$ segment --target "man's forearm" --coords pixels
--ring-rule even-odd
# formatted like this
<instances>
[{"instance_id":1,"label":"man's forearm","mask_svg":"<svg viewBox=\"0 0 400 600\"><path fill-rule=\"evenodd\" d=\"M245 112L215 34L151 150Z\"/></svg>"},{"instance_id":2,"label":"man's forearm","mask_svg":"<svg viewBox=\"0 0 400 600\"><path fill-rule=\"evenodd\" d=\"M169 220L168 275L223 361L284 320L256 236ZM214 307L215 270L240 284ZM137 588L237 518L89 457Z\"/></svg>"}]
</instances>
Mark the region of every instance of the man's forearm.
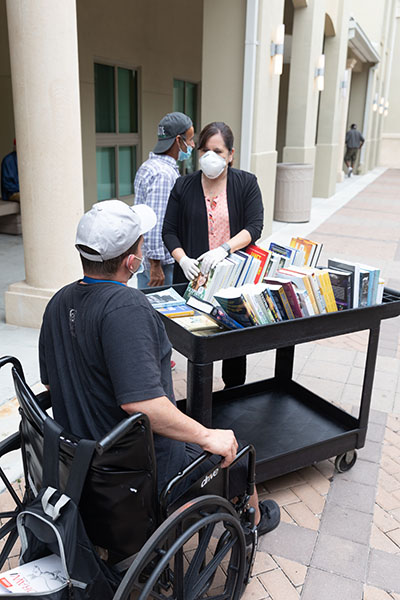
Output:
<instances>
[{"instance_id":1,"label":"man's forearm","mask_svg":"<svg viewBox=\"0 0 400 600\"><path fill-rule=\"evenodd\" d=\"M161 397L134 403L125 404L121 406L129 415L138 412L142 412L148 416L153 431L158 434L178 441L198 444L203 450L225 457L221 464L224 467L229 466L236 456L238 445L232 430L209 429L205 427L198 422L181 412L175 405L171 403L167 397Z\"/></svg>"},{"instance_id":2,"label":"man's forearm","mask_svg":"<svg viewBox=\"0 0 400 600\"><path fill-rule=\"evenodd\" d=\"M148 416L153 431L166 437L180 441L195 443L201 445L205 441L207 429L202 425L182 412L164 396L159 398L121 405L121 408L129 414L133 414L137 412L142 412Z\"/></svg>"}]
</instances>

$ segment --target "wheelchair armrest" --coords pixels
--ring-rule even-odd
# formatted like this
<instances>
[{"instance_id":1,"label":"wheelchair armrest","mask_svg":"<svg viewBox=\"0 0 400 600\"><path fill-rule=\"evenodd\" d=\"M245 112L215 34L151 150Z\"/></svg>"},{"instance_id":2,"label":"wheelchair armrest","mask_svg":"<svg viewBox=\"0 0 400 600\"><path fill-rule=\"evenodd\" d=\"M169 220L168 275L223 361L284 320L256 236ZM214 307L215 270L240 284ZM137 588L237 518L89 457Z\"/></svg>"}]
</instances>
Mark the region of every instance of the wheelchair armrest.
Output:
<instances>
[{"instance_id":1,"label":"wheelchair armrest","mask_svg":"<svg viewBox=\"0 0 400 600\"><path fill-rule=\"evenodd\" d=\"M0 442L0 458L8 453L12 451L19 450L21 446L21 438L20 433L21 432L17 431L1 441Z\"/></svg>"},{"instance_id":2,"label":"wheelchair armrest","mask_svg":"<svg viewBox=\"0 0 400 600\"><path fill-rule=\"evenodd\" d=\"M142 422L144 427L150 430L149 418L143 413L136 413L122 420L96 444L96 450L99 455L101 455L113 446L139 423Z\"/></svg>"},{"instance_id":3,"label":"wheelchair armrest","mask_svg":"<svg viewBox=\"0 0 400 600\"><path fill-rule=\"evenodd\" d=\"M168 502L175 487L187 477L208 458L213 455L208 452L204 452L168 482L160 494L160 509L162 515L166 515ZM224 494L226 498L228 494L229 471L232 467L247 454L249 454L248 476L247 480L246 493L250 496L254 493L255 479L255 450L254 445L248 444L239 451L233 461L228 467L223 469L224 473ZM215 469L219 469L223 458L212 467ZM204 475L200 478L203 479Z\"/></svg>"}]
</instances>

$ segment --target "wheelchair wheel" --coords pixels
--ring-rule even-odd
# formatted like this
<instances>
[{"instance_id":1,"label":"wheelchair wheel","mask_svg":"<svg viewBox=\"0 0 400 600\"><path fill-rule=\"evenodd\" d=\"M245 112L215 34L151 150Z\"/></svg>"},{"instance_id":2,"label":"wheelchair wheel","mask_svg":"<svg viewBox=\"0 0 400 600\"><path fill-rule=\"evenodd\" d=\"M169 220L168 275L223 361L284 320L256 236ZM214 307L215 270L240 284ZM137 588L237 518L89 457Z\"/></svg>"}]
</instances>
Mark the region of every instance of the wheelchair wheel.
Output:
<instances>
[{"instance_id":1,"label":"wheelchair wheel","mask_svg":"<svg viewBox=\"0 0 400 600\"><path fill-rule=\"evenodd\" d=\"M245 539L239 519L231 504L223 498L216 496L205 496L189 502L177 510L156 530L143 547L125 575L115 595L113 600L124 600L131 598L142 600L153 598L160 600L172 599L181 600L198 600L203 598L225 600L237 600L241 596L245 576L246 558Z\"/></svg>"},{"instance_id":2,"label":"wheelchair wheel","mask_svg":"<svg viewBox=\"0 0 400 600\"><path fill-rule=\"evenodd\" d=\"M0 494L0 571L10 568L6 561L11 558L19 556L18 535L16 524L16 518L26 502L26 491L22 501L18 496L14 488L11 484L2 468L0 466L0 478L6 489ZM19 432L0 442L0 458L11 452L20 448L20 443Z\"/></svg>"}]
</instances>

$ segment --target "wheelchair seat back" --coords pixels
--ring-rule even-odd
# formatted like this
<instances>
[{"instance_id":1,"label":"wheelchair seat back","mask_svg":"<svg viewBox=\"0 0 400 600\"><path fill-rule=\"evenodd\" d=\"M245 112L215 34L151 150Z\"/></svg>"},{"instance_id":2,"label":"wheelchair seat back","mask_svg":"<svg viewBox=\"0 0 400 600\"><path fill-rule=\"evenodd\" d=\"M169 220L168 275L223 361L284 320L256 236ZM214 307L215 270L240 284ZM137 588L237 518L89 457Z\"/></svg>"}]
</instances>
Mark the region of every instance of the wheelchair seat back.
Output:
<instances>
[{"instance_id":1,"label":"wheelchair seat back","mask_svg":"<svg viewBox=\"0 0 400 600\"><path fill-rule=\"evenodd\" d=\"M147 417L139 413L121 421L110 433L97 443L96 449L86 481L80 505L80 511L88 534L93 544L106 550L109 562L115 563L137 553L159 524L156 478L156 466L152 435ZM21 418L21 444L26 481L35 496L39 490L42 482L42 465L46 458L43 454L43 441L44 421L47 416L45 409L50 406L50 394L45 392L36 397L27 385L22 372L14 366L12 370ZM64 432L60 438L60 488L64 489L70 467L79 438Z\"/></svg>"}]
</instances>

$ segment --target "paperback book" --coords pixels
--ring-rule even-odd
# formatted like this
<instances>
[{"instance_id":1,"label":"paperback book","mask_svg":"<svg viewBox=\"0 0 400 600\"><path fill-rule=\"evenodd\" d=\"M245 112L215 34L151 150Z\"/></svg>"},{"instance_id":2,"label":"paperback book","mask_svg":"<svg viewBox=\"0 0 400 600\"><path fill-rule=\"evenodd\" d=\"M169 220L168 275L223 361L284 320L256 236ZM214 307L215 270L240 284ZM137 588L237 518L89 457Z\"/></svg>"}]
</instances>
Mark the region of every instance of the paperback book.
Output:
<instances>
[{"instance_id":1,"label":"paperback book","mask_svg":"<svg viewBox=\"0 0 400 600\"><path fill-rule=\"evenodd\" d=\"M62 588L67 582L67 575L64 571L60 557L53 554L16 567L0 574L0 595L19 594L30 594L38 596L41 593L45 594Z\"/></svg>"},{"instance_id":2,"label":"paperback book","mask_svg":"<svg viewBox=\"0 0 400 600\"><path fill-rule=\"evenodd\" d=\"M188 305L193 308L204 313L219 324L224 326L229 329L234 329L243 328L243 326L239 323L233 319L225 312L221 306L216 306L211 303L204 300L200 299L195 296L191 296L188 300Z\"/></svg>"}]
</instances>

